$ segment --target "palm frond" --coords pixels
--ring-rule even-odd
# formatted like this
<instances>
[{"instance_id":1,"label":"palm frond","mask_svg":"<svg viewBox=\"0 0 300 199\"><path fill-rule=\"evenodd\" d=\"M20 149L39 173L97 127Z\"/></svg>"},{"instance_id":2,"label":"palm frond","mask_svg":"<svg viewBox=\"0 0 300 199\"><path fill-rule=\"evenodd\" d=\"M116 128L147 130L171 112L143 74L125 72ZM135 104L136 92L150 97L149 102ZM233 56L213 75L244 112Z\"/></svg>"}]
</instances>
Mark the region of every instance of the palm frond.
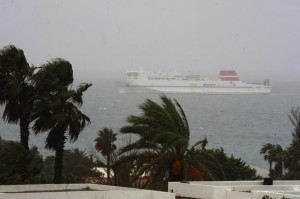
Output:
<instances>
[{"instance_id":1,"label":"palm frond","mask_svg":"<svg viewBox=\"0 0 300 199\"><path fill-rule=\"evenodd\" d=\"M128 125L122 127L120 131L125 134L134 134L138 136L136 141L120 149L120 154L124 154L130 152L135 152L131 157L135 157L134 163L136 176L138 176L145 172L151 172L152 181L150 183L164 178L168 178L168 172L170 175L170 168L175 160L180 160L183 166L181 175L185 179L191 179L191 169L195 167L204 172L207 179L223 179L224 175L220 166L217 160L207 154L204 149L207 143L207 139L200 140L193 145L190 150L188 147L190 135L189 126L185 113L179 103L175 99L175 103L169 98L164 95L160 96L162 103L160 104L148 99L143 103L139 105L139 107L143 113L139 116L131 115L127 118Z\"/></svg>"},{"instance_id":2,"label":"palm frond","mask_svg":"<svg viewBox=\"0 0 300 199\"><path fill-rule=\"evenodd\" d=\"M201 146L201 149L205 149L205 145L206 146L208 142L206 137L203 139L201 139L197 141L197 142L192 145L191 150L195 150L199 147L197 146Z\"/></svg>"}]
</instances>

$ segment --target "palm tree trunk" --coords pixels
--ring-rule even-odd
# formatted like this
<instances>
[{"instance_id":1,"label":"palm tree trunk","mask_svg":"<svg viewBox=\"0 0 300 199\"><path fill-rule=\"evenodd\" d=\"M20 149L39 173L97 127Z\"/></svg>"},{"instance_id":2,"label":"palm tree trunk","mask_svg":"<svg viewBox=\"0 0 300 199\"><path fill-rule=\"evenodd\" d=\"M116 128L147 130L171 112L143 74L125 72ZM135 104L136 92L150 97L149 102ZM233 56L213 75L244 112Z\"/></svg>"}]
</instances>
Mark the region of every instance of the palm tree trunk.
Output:
<instances>
[{"instance_id":1,"label":"palm tree trunk","mask_svg":"<svg viewBox=\"0 0 300 199\"><path fill-rule=\"evenodd\" d=\"M29 150L29 119L24 117L23 117L21 118L20 119L20 141L22 145L23 145L26 150Z\"/></svg>"},{"instance_id":2,"label":"palm tree trunk","mask_svg":"<svg viewBox=\"0 0 300 199\"><path fill-rule=\"evenodd\" d=\"M108 154L107 157L107 184L110 184L110 154Z\"/></svg>"},{"instance_id":3,"label":"palm tree trunk","mask_svg":"<svg viewBox=\"0 0 300 199\"><path fill-rule=\"evenodd\" d=\"M62 183L62 177L63 159L64 148L65 138L63 133L63 137L59 140L58 141L56 149L55 159L54 172L54 178L53 182L56 184L58 184Z\"/></svg>"}]
</instances>

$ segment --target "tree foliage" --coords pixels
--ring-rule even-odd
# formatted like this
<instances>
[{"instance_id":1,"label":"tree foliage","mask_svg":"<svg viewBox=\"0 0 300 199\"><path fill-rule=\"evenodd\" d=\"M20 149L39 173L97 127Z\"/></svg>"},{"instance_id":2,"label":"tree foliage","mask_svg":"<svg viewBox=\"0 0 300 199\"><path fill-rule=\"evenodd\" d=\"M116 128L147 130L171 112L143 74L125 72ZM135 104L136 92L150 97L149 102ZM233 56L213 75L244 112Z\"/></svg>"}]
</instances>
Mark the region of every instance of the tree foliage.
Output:
<instances>
[{"instance_id":1,"label":"tree foliage","mask_svg":"<svg viewBox=\"0 0 300 199\"><path fill-rule=\"evenodd\" d=\"M296 180L300 180L300 146L300 107L298 107L290 110L289 118L294 128L292 134L292 140L289 146L284 150L280 145L276 144L276 145L270 143L263 145L262 150L261 148L261 153L264 154L264 159L268 161L270 165L270 177L277 179ZM272 162L276 162L274 168L272 166ZM282 171L285 169L285 172Z\"/></svg>"},{"instance_id":2,"label":"tree foliage","mask_svg":"<svg viewBox=\"0 0 300 199\"><path fill-rule=\"evenodd\" d=\"M225 176L225 180L231 181L242 180L255 180L259 178L256 174L256 170L252 168L239 158L235 158L233 155L229 156L225 153L223 149L219 149L211 149L207 151L212 154L219 161L222 168Z\"/></svg>"},{"instance_id":3,"label":"tree foliage","mask_svg":"<svg viewBox=\"0 0 300 199\"><path fill-rule=\"evenodd\" d=\"M35 146L29 150L26 150L23 145L17 142L13 141L5 141L0 138L0 184L26 184L34 182L34 177L39 174L43 166L43 161L42 157Z\"/></svg>"},{"instance_id":4,"label":"tree foliage","mask_svg":"<svg viewBox=\"0 0 300 199\"><path fill-rule=\"evenodd\" d=\"M62 182L65 183L84 183L87 177L94 177L98 176L98 172L97 174L93 169L96 165L96 163L93 158L92 156L86 154L85 152L78 149L74 149L70 150L65 150L63 159L64 165L62 172ZM55 156L47 156L44 161L44 167L37 179L36 177L36 182L41 183L52 183L53 181L54 170L53 170L55 163Z\"/></svg>"},{"instance_id":5,"label":"tree foliage","mask_svg":"<svg viewBox=\"0 0 300 199\"><path fill-rule=\"evenodd\" d=\"M285 167L290 170L299 171L300 171L300 107L294 109L292 109L289 117L289 118L294 128L292 134L292 140L288 148L287 147L285 162Z\"/></svg>"},{"instance_id":6,"label":"tree foliage","mask_svg":"<svg viewBox=\"0 0 300 199\"><path fill-rule=\"evenodd\" d=\"M90 119L79 110L83 102L83 94L91 85L86 83L79 85L77 89L72 89L73 77L72 65L68 61L58 58L52 60L38 68L29 65L22 50L12 45L4 47L0 51L0 105L5 105L3 115L3 119L10 123L19 123L20 127L20 141L24 148L29 153L37 153L37 149L29 149L29 128L30 122L34 121L33 129L36 134L44 132L48 132L45 147L49 149L55 150L56 154L55 159L54 182L58 183L61 182L61 175L63 164L63 158L64 146L67 139L73 142L76 141L83 128L90 123ZM18 151L25 156L24 151L22 153L22 148L15 143L10 143L11 146L8 151L12 153ZM20 177L22 182L31 177L27 177L25 175ZM7 158L5 152L1 158ZM5 159L6 162L11 160ZM29 171L27 175L31 175Z\"/></svg>"}]
</instances>

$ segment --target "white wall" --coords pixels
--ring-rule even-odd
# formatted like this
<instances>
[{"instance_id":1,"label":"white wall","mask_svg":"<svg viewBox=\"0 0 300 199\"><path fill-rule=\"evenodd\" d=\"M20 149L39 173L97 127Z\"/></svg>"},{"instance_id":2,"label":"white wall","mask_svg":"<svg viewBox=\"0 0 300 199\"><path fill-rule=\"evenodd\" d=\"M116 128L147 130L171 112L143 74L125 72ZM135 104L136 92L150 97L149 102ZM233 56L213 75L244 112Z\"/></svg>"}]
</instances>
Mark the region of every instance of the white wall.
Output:
<instances>
[{"instance_id":1,"label":"white wall","mask_svg":"<svg viewBox=\"0 0 300 199\"><path fill-rule=\"evenodd\" d=\"M226 197L226 198L235 199L251 199L251 193L244 192L228 191L227 190Z\"/></svg>"},{"instance_id":2,"label":"white wall","mask_svg":"<svg viewBox=\"0 0 300 199\"><path fill-rule=\"evenodd\" d=\"M69 198L76 199L103 199L139 199L173 199L175 198L174 194L162 193L155 193L152 191L76 191L72 192L48 192L26 193L16 193L4 194L0 194L0 199L71 199Z\"/></svg>"},{"instance_id":3,"label":"white wall","mask_svg":"<svg viewBox=\"0 0 300 199\"><path fill-rule=\"evenodd\" d=\"M200 186L196 184L181 183L175 182L171 182L173 183L169 183L168 190L170 192L174 191L172 192L176 193L176 196L182 196L196 198L208 199L212 198L213 194L213 187L204 185L202 186Z\"/></svg>"},{"instance_id":4,"label":"white wall","mask_svg":"<svg viewBox=\"0 0 300 199\"><path fill-rule=\"evenodd\" d=\"M173 193L155 191L136 189L128 188L124 187L108 186L103 185L83 184L66 184L54 185L27 185L5 186L0 186L0 199L71 199L69 198L76 199L133 199L175 199L175 194ZM88 187L91 190L83 190Z\"/></svg>"}]
</instances>

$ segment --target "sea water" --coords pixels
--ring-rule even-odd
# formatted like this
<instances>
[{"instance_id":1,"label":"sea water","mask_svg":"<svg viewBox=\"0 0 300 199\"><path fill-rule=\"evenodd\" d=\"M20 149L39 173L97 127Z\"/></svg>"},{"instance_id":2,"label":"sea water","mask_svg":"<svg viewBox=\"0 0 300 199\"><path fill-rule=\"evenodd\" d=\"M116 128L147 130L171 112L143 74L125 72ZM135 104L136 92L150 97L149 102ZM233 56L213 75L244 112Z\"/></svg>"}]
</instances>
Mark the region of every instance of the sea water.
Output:
<instances>
[{"instance_id":1,"label":"sea water","mask_svg":"<svg viewBox=\"0 0 300 199\"><path fill-rule=\"evenodd\" d=\"M268 143L279 144L284 147L288 146L292 138L293 127L288 117L291 109L300 106L300 92L297 92L297 86L292 86L287 84L278 86L272 88L272 93L268 95L210 95L188 94L167 94L167 96L178 101L181 105L185 113L189 123L190 129L190 143L192 144L198 140L207 137L208 141L208 148L223 148L225 152L229 155L233 154L235 157L239 157L248 164L257 166L263 168L268 168L267 162L263 161L263 156L259 153L263 144ZM114 132L119 134L119 129L126 124L126 119L130 114L137 115L141 114L138 105L144 102L148 98L160 103L159 94L119 94L113 82L105 81L93 82L93 86L84 94L84 103L80 110L91 118L91 124L85 128L75 143L66 142L66 149L79 148L87 153L94 153L94 141L97 136L97 132L104 127L112 128ZM19 140L19 129L18 125L5 124L1 119L0 124L0 135L2 139ZM43 155L53 154L54 152L44 149L46 133L35 136L32 132L30 138L30 146L37 146ZM124 135L118 134L118 146L120 147L126 143ZM1 115L4 107L0 107Z\"/></svg>"}]
</instances>

